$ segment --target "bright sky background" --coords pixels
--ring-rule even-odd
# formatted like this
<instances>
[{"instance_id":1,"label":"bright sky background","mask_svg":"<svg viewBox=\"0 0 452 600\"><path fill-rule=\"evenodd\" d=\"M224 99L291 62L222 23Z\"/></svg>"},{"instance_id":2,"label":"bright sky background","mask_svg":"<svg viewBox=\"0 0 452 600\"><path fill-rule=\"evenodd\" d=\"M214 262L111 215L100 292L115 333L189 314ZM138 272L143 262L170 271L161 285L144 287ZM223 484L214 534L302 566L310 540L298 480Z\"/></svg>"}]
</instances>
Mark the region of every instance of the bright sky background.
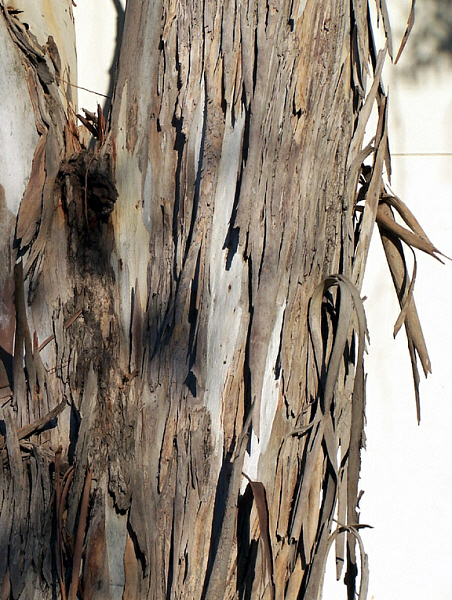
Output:
<instances>
[{"instance_id":1,"label":"bright sky background","mask_svg":"<svg viewBox=\"0 0 452 600\"><path fill-rule=\"evenodd\" d=\"M415 291L417 307L430 355L433 374L421 382L421 426L417 425L410 363L404 330L392 341L392 328L399 312L379 239L375 234L364 290L369 299L367 310L371 340L366 366L368 372L367 427L367 452L363 453L362 488L366 491L361 503L363 521L376 526L364 534L367 552L370 556L370 597L379 600L434 598L438 600L449 600L452 596L451 563L452 559L451 524L449 513L452 497L452 470L450 466L450 445L452 414L451 390L452 312L450 300L452 292L452 264L446 260L445 266L417 251L418 269ZM409 206L436 247L452 257L451 203L452 179L452 105L452 71L426 75L415 84L397 79L397 66L390 78L390 138L392 153L450 153L450 156L393 156L393 189Z\"/></svg>"},{"instance_id":2,"label":"bright sky background","mask_svg":"<svg viewBox=\"0 0 452 600\"><path fill-rule=\"evenodd\" d=\"M363 451L361 521L375 527L362 532L370 567L369 600L450 600L452 596L452 528L449 510L452 503L452 477L450 441L452 426L452 403L450 382L452 347L452 262L444 265L418 252L418 273L415 291L416 302L431 358L433 374L421 382L421 427L417 425L411 370L404 330L393 341L392 332L399 310L378 235L375 230L363 292L369 299L365 302L371 341L366 363L367 378L367 451ZM393 156L392 188L409 206L435 245L445 254L452 256L452 134L452 69L423 75L415 82L402 77L404 56L396 68L386 68L385 79L390 85L390 141L392 153L450 153L451 156ZM110 38L115 32L114 0L77 0L75 11L78 39L79 85L104 93L108 84L106 72L110 66L112 53ZM389 0L388 4L397 46L409 12L410 0ZM343 583L334 584L334 575L328 572L324 595L325 600L346 599ZM94 111L98 97L81 92L79 105Z\"/></svg>"}]
</instances>

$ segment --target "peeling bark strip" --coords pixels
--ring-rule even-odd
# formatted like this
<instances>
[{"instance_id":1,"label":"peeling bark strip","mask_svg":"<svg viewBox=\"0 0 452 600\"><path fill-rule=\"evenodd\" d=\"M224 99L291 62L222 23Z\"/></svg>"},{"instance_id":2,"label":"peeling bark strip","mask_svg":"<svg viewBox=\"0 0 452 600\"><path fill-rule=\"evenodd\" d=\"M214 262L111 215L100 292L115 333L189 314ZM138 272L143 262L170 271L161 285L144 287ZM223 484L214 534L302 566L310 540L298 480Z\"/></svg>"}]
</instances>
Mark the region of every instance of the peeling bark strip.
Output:
<instances>
[{"instance_id":1,"label":"peeling bark strip","mask_svg":"<svg viewBox=\"0 0 452 600\"><path fill-rule=\"evenodd\" d=\"M73 36L70 0L52 3L55 18L44 23L29 6L22 16L19 0L1 11L0 32L7 41L11 94L25 80L34 123L15 118L14 131L27 131L26 182L5 186L0 172L1 249L7 257L0 273L2 315L10 325L0 329L2 398L0 592L0 599L94 598L218 600L274 598L318 600L328 550L335 541L338 579L345 563L348 598L355 597L357 574L364 599L368 565L358 533L358 482L364 418L364 348L366 325L359 293L374 223L378 220L402 308L414 367L418 352L425 370L429 365L400 247L403 241L434 254L438 253L406 207L383 187L382 172L391 173L387 134L387 104L380 78L386 51L375 50L367 2L338 0L215 1L129 0L112 109L105 126L102 110L85 111L83 135L76 126L66 37ZM376 2L391 53L389 21L385 1ZM376 108L379 117L374 138L364 147L369 117ZM395 207L411 231L395 223L389 206ZM45 14L44 0L34 0L39 15ZM96 135L92 145L83 143L87 130ZM357 539L362 561L355 558Z\"/></svg>"}]
</instances>

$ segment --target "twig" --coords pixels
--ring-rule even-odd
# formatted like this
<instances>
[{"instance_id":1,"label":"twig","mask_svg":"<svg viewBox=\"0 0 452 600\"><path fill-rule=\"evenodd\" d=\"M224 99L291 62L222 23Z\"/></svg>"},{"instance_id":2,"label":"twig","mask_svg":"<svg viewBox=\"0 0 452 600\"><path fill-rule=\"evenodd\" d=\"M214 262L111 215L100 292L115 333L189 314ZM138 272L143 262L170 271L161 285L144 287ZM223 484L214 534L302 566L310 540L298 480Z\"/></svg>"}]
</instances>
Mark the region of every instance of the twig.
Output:
<instances>
[{"instance_id":1,"label":"twig","mask_svg":"<svg viewBox=\"0 0 452 600\"><path fill-rule=\"evenodd\" d=\"M82 313L82 308L79 308L64 324L65 329L68 329ZM42 342L38 347L38 352L40 352L46 346L55 338L55 334L52 334Z\"/></svg>"},{"instance_id":2,"label":"twig","mask_svg":"<svg viewBox=\"0 0 452 600\"><path fill-rule=\"evenodd\" d=\"M55 78L64 83L72 87L83 90L96 95L109 99L111 99L111 96L106 95L89 89L84 87L73 84L56 75L55 74Z\"/></svg>"}]
</instances>

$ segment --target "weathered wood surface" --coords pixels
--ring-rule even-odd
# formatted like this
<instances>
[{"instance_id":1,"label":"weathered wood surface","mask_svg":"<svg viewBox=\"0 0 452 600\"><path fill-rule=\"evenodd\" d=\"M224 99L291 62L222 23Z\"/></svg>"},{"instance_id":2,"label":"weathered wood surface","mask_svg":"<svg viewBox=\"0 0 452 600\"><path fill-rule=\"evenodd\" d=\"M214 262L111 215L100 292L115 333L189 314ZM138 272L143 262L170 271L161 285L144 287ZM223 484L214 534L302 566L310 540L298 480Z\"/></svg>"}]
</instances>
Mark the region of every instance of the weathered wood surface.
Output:
<instances>
[{"instance_id":1,"label":"weathered wood surface","mask_svg":"<svg viewBox=\"0 0 452 600\"><path fill-rule=\"evenodd\" d=\"M2 9L0 31L8 49L9 87L19 98L15 131L20 170L0 198L5 259L1 273L3 293L1 341L6 376L2 403L6 433L1 480L0 598L76 597L69 537L86 534L80 579L85 598L205 598L318 598L335 517L343 529L336 532L338 574L348 553L347 582L351 596L355 588L358 479L364 415L363 349L366 323L358 296L382 183L383 162L388 161L385 98L380 78L384 52L376 57L365 3L325 0L221 2L129 0L115 92L105 140L101 130L94 148L86 149L75 125L74 106L65 80L74 82L72 67L58 80L53 45L38 35L42 22L21 28L22 14ZM68 405L44 431L24 442L16 431L43 418L65 398ZM375 104L380 114L373 144L363 148L366 123ZM366 157L371 167L364 182L364 212L355 214L359 177ZM61 56L60 27L45 23ZM69 0L60 1L53 12L71 11ZM88 500L85 481L93 476Z\"/></svg>"}]
</instances>

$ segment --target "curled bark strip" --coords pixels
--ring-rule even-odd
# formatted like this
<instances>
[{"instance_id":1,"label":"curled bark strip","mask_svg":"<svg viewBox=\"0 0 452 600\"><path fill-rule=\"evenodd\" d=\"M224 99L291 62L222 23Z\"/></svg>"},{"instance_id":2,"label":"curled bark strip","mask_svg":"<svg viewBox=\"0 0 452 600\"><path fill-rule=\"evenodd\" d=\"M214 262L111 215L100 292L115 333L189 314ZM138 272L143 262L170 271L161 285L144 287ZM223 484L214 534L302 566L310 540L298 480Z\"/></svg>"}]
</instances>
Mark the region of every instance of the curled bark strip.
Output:
<instances>
[{"instance_id":1,"label":"curled bark strip","mask_svg":"<svg viewBox=\"0 0 452 600\"><path fill-rule=\"evenodd\" d=\"M411 7L409 15L407 22L407 26L402 39L394 64L398 64L397 63L404 49L414 24L415 16L415 4L416 0L412 0Z\"/></svg>"},{"instance_id":2,"label":"curled bark strip","mask_svg":"<svg viewBox=\"0 0 452 600\"><path fill-rule=\"evenodd\" d=\"M329 490L331 505L334 505L338 481L336 446L335 439L338 434L332 420L332 410L334 394L348 339L355 334L358 339L358 345L354 380L349 447L345 451L348 456L348 476L339 484L346 487L347 520L355 522L356 516L357 492L364 411L364 394L363 357L366 337L368 337L366 321L363 305L357 289L349 279L343 275L331 275L323 280L314 292L310 302L308 320L319 380L324 381L322 393L313 421L303 428L301 433L309 433L309 440L303 476L294 506L294 515L291 526L290 538L297 542L301 538L302 531L309 527L308 516L312 520L313 512L310 508L317 471L323 466L323 454L329 461L331 475ZM337 285L340 290L340 301L332 348L328 358L322 333L322 306L324 297L327 291ZM308 586L307 599L317 588L323 573L318 564L313 565ZM318 531L329 527L328 517L323 516ZM354 561L354 548L349 545L349 559ZM356 315L357 325L352 322L353 308ZM310 543L305 548L305 552L309 551Z\"/></svg>"},{"instance_id":3,"label":"curled bark strip","mask_svg":"<svg viewBox=\"0 0 452 600\"><path fill-rule=\"evenodd\" d=\"M382 19L385 35L387 42L388 54L393 62L393 52L392 35L390 22L389 17L388 8L387 10L386 0L377 0L377 6L378 12Z\"/></svg>"},{"instance_id":4,"label":"curled bark strip","mask_svg":"<svg viewBox=\"0 0 452 600\"><path fill-rule=\"evenodd\" d=\"M405 312L403 316L408 343L413 375L416 403L417 418L420 423L420 407L419 384L420 379L417 364L417 358L420 359L425 375L431 372L431 364L416 307L414 300L412 297L405 307ZM394 228L382 226L379 220L377 221L384 250L395 288L402 310L404 309L404 303L407 299L406 291L409 281L402 243ZM384 203L379 206L379 213L384 213L386 222L394 219L390 207Z\"/></svg>"},{"instance_id":5,"label":"curled bark strip","mask_svg":"<svg viewBox=\"0 0 452 600\"><path fill-rule=\"evenodd\" d=\"M416 279L417 269L417 265L416 256L413 249L410 247L413 253L414 264L413 269L411 280L404 298L400 300L401 306L401 311L398 317L394 326L393 336L395 338L400 329L404 323L408 311L409 305L413 297L414 284Z\"/></svg>"},{"instance_id":6,"label":"curled bark strip","mask_svg":"<svg viewBox=\"0 0 452 600\"><path fill-rule=\"evenodd\" d=\"M272 600L276 599L275 598L274 569L269 524L269 514L265 488L262 482L253 481L244 473L242 473L249 482L256 504L259 522L260 536L263 543L267 573L270 581L271 596Z\"/></svg>"},{"instance_id":7,"label":"curled bark strip","mask_svg":"<svg viewBox=\"0 0 452 600\"><path fill-rule=\"evenodd\" d=\"M335 531L329 537L326 551L324 557L324 569L325 569L330 548L333 543L341 533L347 532L355 538L358 543L360 552L361 576L358 597L357 595L357 600L366 600L368 590L369 576L368 557L364 550L364 545L358 530L366 527L370 527L369 525L361 524L357 524L353 525L339 525ZM323 585L319 589L317 599L322 598Z\"/></svg>"},{"instance_id":8,"label":"curled bark strip","mask_svg":"<svg viewBox=\"0 0 452 600\"><path fill-rule=\"evenodd\" d=\"M343 275L330 275L316 289L311 299L309 313L309 325L319 376L322 377L323 365L323 345L321 333L321 309L323 297L329 288L337 285L341 291L341 301L339 316L332 353L326 369L326 381L324 391L324 412L326 413L330 406L340 364L349 330L351 307L353 303L358 318L359 338L359 346L358 365L362 365L365 339L368 335L367 325L363 305L357 289L349 279Z\"/></svg>"}]
</instances>

